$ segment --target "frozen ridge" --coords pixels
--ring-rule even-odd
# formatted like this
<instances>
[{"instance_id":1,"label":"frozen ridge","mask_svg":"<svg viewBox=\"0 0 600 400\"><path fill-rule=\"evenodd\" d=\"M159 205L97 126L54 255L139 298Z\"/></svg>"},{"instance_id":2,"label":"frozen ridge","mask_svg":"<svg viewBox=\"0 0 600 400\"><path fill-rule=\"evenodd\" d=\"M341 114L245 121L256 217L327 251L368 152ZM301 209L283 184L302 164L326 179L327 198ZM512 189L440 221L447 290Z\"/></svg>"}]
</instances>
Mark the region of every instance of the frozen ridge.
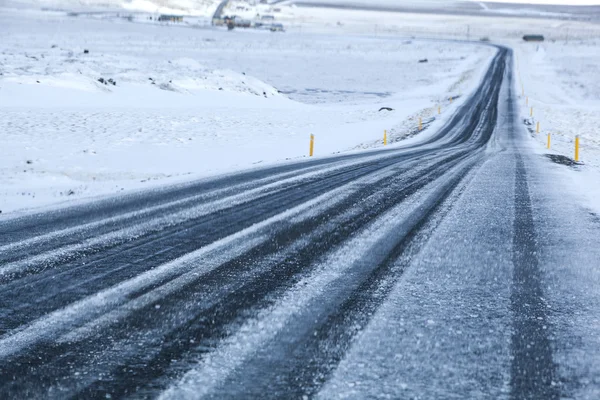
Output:
<instances>
[{"instance_id":1,"label":"frozen ridge","mask_svg":"<svg viewBox=\"0 0 600 400\"><path fill-rule=\"evenodd\" d=\"M104 10L108 9L112 10L121 9L133 11L156 13L170 13L203 16L211 16L214 12L220 2L219 0L10 0L14 4L37 7L41 7L68 10Z\"/></svg>"}]
</instances>

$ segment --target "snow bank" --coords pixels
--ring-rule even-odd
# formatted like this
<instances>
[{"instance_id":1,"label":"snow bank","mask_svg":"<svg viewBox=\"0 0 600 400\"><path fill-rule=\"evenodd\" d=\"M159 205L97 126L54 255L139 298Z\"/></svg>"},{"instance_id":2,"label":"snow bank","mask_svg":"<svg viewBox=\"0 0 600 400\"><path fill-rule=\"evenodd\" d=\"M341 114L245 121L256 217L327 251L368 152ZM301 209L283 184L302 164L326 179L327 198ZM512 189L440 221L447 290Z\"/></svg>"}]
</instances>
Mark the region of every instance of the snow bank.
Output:
<instances>
[{"instance_id":1,"label":"snow bank","mask_svg":"<svg viewBox=\"0 0 600 400\"><path fill-rule=\"evenodd\" d=\"M600 182L600 133L597 128L600 124L600 83L596 77L600 74L598 46L600 42L598 39L568 40L535 44L515 43L520 75L517 79L521 96L521 107L523 118L529 122L532 139L535 143L534 148L539 154L559 154L574 158L575 135L580 135L580 159L585 164L574 168L564 168L568 178L562 182L574 192L590 207L599 212L600 208L598 182ZM551 150L546 150L548 133L551 135ZM540 123L540 134L535 133L535 129L538 122ZM531 117L531 107L533 107L533 117Z\"/></svg>"},{"instance_id":2,"label":"snow bank","mask_svg":"<svg viewBox=\"0 0 600 400\"><path fill-rule=\"evenodd\" d=\"M600 168L600 133L597 128L600 123L600 82L597 78L600 73L598 46L600 41L593 40L583 41L578 40L569 42L564 41L552 43L516 45L523 86L530 105L534 110L534 120L541 123L541 135L532 136L541 144L546 144L545 135L551 132L553 141L553 149L566 155L573 156L574 141L575 135L580 135L582 143L582 153L587 164Z\"/></svg>"}]
</instances>

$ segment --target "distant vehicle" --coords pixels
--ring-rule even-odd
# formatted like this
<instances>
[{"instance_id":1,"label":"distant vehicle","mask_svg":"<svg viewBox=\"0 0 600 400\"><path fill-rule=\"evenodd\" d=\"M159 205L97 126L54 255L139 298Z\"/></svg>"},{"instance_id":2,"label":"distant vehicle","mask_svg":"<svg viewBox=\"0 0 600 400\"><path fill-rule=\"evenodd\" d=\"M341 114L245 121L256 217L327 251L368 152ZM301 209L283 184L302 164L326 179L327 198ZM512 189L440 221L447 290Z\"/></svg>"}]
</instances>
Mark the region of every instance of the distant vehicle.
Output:
<instances>
[{"instance_id":1,"label":"distant vehicle","mask_svg":"<svg viewBox=\"0 0 600 400\"><path fill-rule=\"evenodd\" d=\"M270 25L270 31L273 32L284 32L284 28L283 24L279 23L274 23Z\"/></svg>"},{"instance_id":2,"label":"distant vehicle","mask_svg":"<svg viewBox=\"0 0 600 400\"><path fill-rule=\"evenodd\" d=\"M161 22L183 22L183 16L171 15L161 15L158 17L158 21Z\"/></svg>"},{"instance_id":3,"label":"distant vehicle","mask_svg":"<svg viewBox=\"0 0 600 400\"><path fill-rule=\"evenodd\" d=\"M523 35L523 40L527 42L543 42L545 39L543 35L525 35L524 37Z\"/></svg>"}]
</instances>

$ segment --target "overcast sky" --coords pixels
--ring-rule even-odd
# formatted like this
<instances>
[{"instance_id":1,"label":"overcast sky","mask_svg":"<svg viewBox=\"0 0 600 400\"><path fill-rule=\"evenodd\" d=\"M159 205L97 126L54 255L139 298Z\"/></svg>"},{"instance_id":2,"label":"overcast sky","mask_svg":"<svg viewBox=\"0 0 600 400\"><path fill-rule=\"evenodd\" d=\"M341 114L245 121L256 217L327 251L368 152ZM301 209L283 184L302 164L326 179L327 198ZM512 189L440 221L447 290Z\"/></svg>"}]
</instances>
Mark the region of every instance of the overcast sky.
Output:
<instances>
[{"instance_id":1,"label":"overcast sky","mask_svg":"<svg viewBox=\"0 0 600 400\"><path fill-rule=\"evenodd\" d=\"M570 5L600 5L600 0L571 0L567 1L563 0L528 0L530 1L524 0L498 0L498 2L515 3L519 3L542 4L547 4Z\"/></svg>"},{"instance_id":2,"label":"overcast sky","mask_svg":"<svg viewBox=\"0 0 600 400\"><path fill-rule=\"evenodd\" d=\"M546 4L563 5L600 5L600 0L487 0L490 1L504 3ZM396 5L404 3L445 3L459 1L465 1L463 0L389 0L345 0L350 3L369 3L372 1L376 3L386 3L391 5L396 4ZM469 0L467 1L482 2L477 0ZM344 0L336 0L336 2L344 2Z\"/></svg>"},{"instance_id":3,"label":"overcast sky","mask_svg":"<svg viewBox=\"0 0 600 400\"><path fill-rule=\"evenodd\" d=\"M458 1L466 1L464 0L319 0L319 2L345 3L354 4L371 4L375 3L378 4L395 5L410 4L414 5L423 4L437 4L450 3ZM549 4L560 5L600 5L600 0L489 0L494 2L509 3ZM477 0L469 0L467 1L482 2Z\"/></svg>"}]
</instances>

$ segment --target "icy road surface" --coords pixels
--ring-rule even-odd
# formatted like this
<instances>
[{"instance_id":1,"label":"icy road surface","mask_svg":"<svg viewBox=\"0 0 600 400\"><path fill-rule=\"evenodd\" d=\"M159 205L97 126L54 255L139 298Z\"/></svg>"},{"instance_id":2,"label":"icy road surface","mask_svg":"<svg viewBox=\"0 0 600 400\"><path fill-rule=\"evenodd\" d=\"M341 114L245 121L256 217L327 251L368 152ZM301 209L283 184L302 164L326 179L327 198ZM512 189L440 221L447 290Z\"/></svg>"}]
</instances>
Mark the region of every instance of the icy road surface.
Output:
<instances>
[{"instance_id":1,"label":"icy road surface","mask_svg":"<svg viewBox=\"0 0 600 400\"><path fill-rule=\"evenodd\" d=\"M487 398L526 399L597 398L600 390L598 263L600 259L599 218L564 202L559 191L553 194L547 161L530 151L526 133L518 121L512 75L512 52L500 48L480 87L439 132L420 143L400 148L320 159L243 172L142 194L128 196L0 222L0 398L306 398Z\"/></svg>"}]
</instances>

